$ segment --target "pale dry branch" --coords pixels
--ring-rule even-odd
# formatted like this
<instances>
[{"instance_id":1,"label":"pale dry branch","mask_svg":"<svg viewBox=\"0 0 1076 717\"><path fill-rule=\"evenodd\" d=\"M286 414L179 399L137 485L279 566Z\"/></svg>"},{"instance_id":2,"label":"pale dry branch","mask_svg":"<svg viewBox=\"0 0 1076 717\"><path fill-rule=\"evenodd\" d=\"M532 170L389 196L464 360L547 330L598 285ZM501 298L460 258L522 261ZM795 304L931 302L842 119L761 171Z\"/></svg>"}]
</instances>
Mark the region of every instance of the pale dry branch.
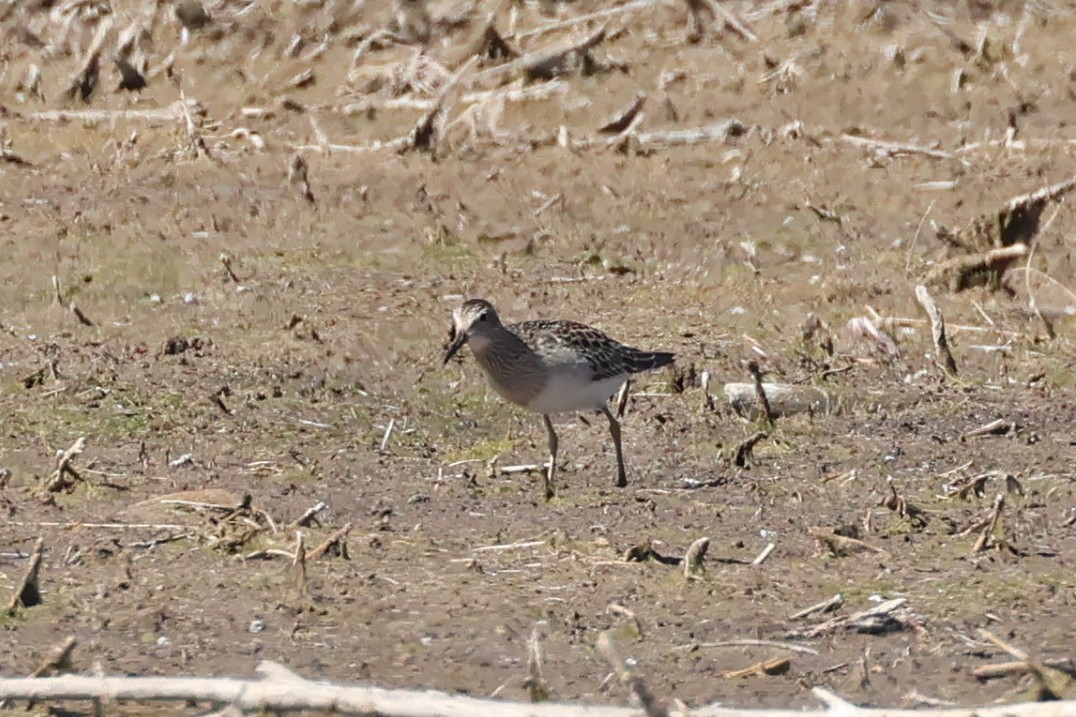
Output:
<instances>
[{"instance_id":1,"label":"pale dry branch","mask_svg":"<svg viewBox=\"0 0 1076 717\"><path fill-rule=\"evenodd\" d=\"M776 548L776 544L772 542L767 544L763 550L752 560L751 565L757 566L762 564L773 552Z\"/></svg>"},{"instance_id":2,"label":"pale dry branch","mask_svg":"<svg viewBox=\"0 0 1076 717\"><path fill-rule=\"evenodd\" d=\"M808 532L820 545L834 554L840 556L863 552L872 552L883 555L889 555L888 551L870 544L860 539L840 534L833 527L809 527Z\"/></svg>"},{"instance_id":3,"label":"pale dry branch","mask_svg":"<svg viewBox=\"0 0 1076 717\"><path fill-rule=\"evenodd\" d=\"M309 527L315 520L318 514L328 508L328 504L322 501L318 502L293 521L285 526L286 529L294 529L300 527Z\"/></svg>"},{"instance_id":4,"label":"pale dry branch","mask_svg":"<svg viewBox=\"0 0 1076 717\"><path fill-rule=\"evenodd\" d=\"M988 547L991 543L992 538L995 538L1000 521L1005 501L1005 497L1004 493L999 493L996 497L989 516L983 523L979 536L974 544L971 552L976 553L981 551Z\"/></svg>"},{"instance_id":5,"label":"pale dry branch","mask_svg":"<svg viewBox=\"0 0 1076 717\"><path fill-rule=\"evenodd\" d=\"M557 79L531 86L513 85L492 90L468 92L461 95L458 102L462 105L482 104L494 101L517 103L548 100L566 95L570 88L567 82ZM367 99L342 105L335 109L348 116L366 113L375 110L411 109L429 111L437 106L438 99L410 96L378 100Z\"/></svg>"},{"instance_id":6,"label":"pale dry branch","mask_svg":"<svg viewBox=\"0 0 1076 717\"><path fill-rule=\"evenodd\" d=\"M307 555L303 533L300 531L296 531L296 544L293 555L292 568L293 576L298 591L302 594L306 593L308 589L308 581L306 563Z\"/></svg>"},{"instance_id":7,"label":"pale dry branch","mask_svg":"<svg viewBox=\"0 0 1076 717\"><path fill-rule=\"evenodd\" d=\"M835 617L812 627L792 630L785 634L786 637L801 637L814 638L838 630L852 630L874 634L919 624L907 604L907 598L897 598L885 601L865 610L850 615Z\"/></svg>"},{"instance_id":8,"label":"pale dry branch","mask_svg":"<svg viewBox=\"0 0 1076 717\"><path fill-rule=\"evenodd\" d=\"M711 540L707 537L702 537L692 543L688 549L683 559L684 574L686 578L691 579L700 577L705 571L704 559Z\"/></svg>"},{"instance_id":9,"label":"pale dry branch","mask_svg":"<svg viewBox=\"0 0 1076 717\"><path fill-rule=\"evenodd\" d=\"M1017 660L1008 662L985 665L973 669L971 673L975 678L981 681L1011 676L1020 676L1030 673L1031 669L1026 660ZM1064 672L1072 677L1076 677L1076 662L1071 658L1063 658L1061 659L1046 659L1042 661L1042 665Z\"/></svg>"},{"instance_id":10,"label":"pale dry branch","mask_svg":"<svg viewBox=\"0 0 1076 717\"><path fill-rule=\"evenodd\" d=\"M857 146L864 147L871 150L877 155L889 158L910 155L917 155L935 159L950 159L954 157L951 153L925 146L874 139L850 134L843 134L838 138L843 142Z\"/></svg>"},{"instance_id":11,"label":"pale dry branch","mask_svg":"<svg viewBox=\"0 0 1076 717\"><path fill-rule=\"evenodd\" d=\"M762 420L772 428L775 419L775 415L772 409L763 383L761 371L758 362L752 359L747 362L746 367L753 381L754 392L757 408L761 416Z\"/></svg>"},{"instance_id":12,"label":"pale dry branch","mask_svg":"<svg viewBox=\"0 0 1076 717\"><path fill-rule=\"evenodd\" d=\"M698 649L733 647L762 647L782 649L803 654L818 655L819 651L810 647L793 643L761 639L735 639L714 642L700 643L692 643L674 648L680 651L692 651Z\"/></svg>"},{"instance_id":13,"label":"pale dry branch","mask_svg":"<svg viewBox=\"0 0 1076 717\"><path fill-rule=\"evenodd\" d=\"M640 113L647 100L646 94L639 93L628 106L618 112L612 117L603 122L601 126L597 129L597 133L608 134L619 134L627 130L633 124L635 119Z\"/></svg>"},{"instance_id":14,"label":"pale dry branch","mask_svg":"<svg viewBox=\"0 0 1076 717\"><path fill-rule=\"evenodd\" d=\"M954 377L957 373L957 367L949 346L943 314L930 294L926 286L918 284L915 288L916 299L927 314L931 323L932 339L939 360L946 374Z\"/></svg>"},{"instance_id":15,"label":"pale dry branch","mask_svg":"<svg viewBox=\"0 0 1076 717\"><path fill-rule=\"evenodd\" d=\"M864 317L856 317L848 321L841 334L848 340L859 342L869 340L874 348L878 349L887 360L899 358L900 351L893 339L876 326L870 318Z\"/></svg>"},{"instance_id":16,"label":"pale dry branch","mask_svg":"<svg viewBox=\"0 0 1076 717\"><path fill-rule=\"evenodd\" d=\"M28 608L37 606L43 602L39 584L40 569L43 556L43 548L44 542L42 538L38 538L31 553L30 561L19 583L13 593L6 610L9 615L13 614L20 608Z\"/></svg>"},{"instance_id":17,"label":"pale dry branch","mask_svg":"<svg viewBox=\"0 0 1076 717\"><path fill-rule=\"evenodd\" d=\"M421 117L407 137L407 143L398 151L403 152L411 150L433 151L436 147L437 140L443 133L445 122L445 117L458 99L461 80L468 73L477 62L477 58L472 57L462 66L458 70L442 88L433 107Z\"/></svg>"},{"instance_id":18,"label":"pale dry branch","mask_svg":"<svg viewBox=\"0 0 1076 717\"><path fill-rule=\"evenodd\" d=\"M72 75L68 88L65 92L65 97L69 99L79 98L84 102L88 102L96 88L99 80L101 54L106 40L113 27L115 20L113 15L108 15L99 24L95 31L94 37L84 53L78 70Z\"/></svg>"},{"instance_id":19,"label":"pale dry branch","mask_svg":"<svg viewBox=\"0 0 1076 717\"><path fill-rule=\"evenodd\" d=\"M163 523L110 523L45 521L37 522L9 521L4 524L11 526L37 527L50 528L75 529L132 530L186 530L192 526Z\"/></svg>"},{"instance_id":20,"label":"pale dry branch","mask_svg":"<svg viewBox=\"0 0 1076 717\"><path fill-rule=\"evenodd\" d=\"M638 699L648 717L669 717L668 713L658 702L656 698L623 657L607 632L602 632L598 638L596 647L598 651L610 666L621 683L629 687Z\"/></svg>"},{"instance_id":21,"label":"pale dry branch","mask_svg":"<svg viewBox=\"0 0 1076 717\"><path fill-rule=\"evenodd\" d=\"M503 84L504 78L511 78L521 75L527 79L551 79L567 70L572 64L573 59L584 56L606 39L606 27L602 26L597 31L571 41L536 50L512 61L486 70L473 77L471 82L475 84L487 83L493 81Z\"/></svg>"},{"instance_id":22,"label":"pale dry branch","mask_svg":"<svg viewBox=\"0 0 1076 717\"><path fill-rule=\"evenodd\" d=\"M71 654L77 645L77 638L70 636L59 645L30 673L29 678L38 678L46 675L54 671L59 674L70 671L72 666L71 661ZM10 708L9 699L0 699L0 710Z\"/></svg>"},{"instance_id":23,"label":"pale dry branch","mask_svg":"<svg viewBox=\"0 0 1076 717\"><path fill-rule=\"evenodd\" d=\"M683 130L667 130L637 133L633 138L635 152L643 153L657 151L679 146L689 146L702 143L721 142L744 135L749 131L749 127L736 119L730 119L707 125Z\"/></svg>"},{"instance_id":24,"label":"pale dry branch","mask_svg":"<svg viewBox=\"0 0 1076 717\"><path fill-rule=\"evenodd\" d=\"M308 166L304 158L299 154L295 154L290 161L288 171L288 184L297 190L302 198L311 204L315 204L316 200L311 188L308 177Z\"/></svg>"},{"instance_id":25,"label":"pale dry branch","mask_svg":"<svg viewBox=\"0 0 1076 717\"><path fill-rule=\"evenodd\" d=\"M542 633L537 624L533 629L527 643L528 658L527 663L528 676L524 684L530 695L532 702L536 703L548 701L551 693L543 671L544 656L541 643Z\"/></svg>"},{"instance_id":26,"label":"pale dry branch","mask_svg":"<svg viewBox=\"0 0 1076 717\"><path fill-rule=\"evenodd\" d=\"M47 122L64 122L77 121L94 123L99 122L135 121L156 124L169 124L185 118L188 113L194 115L204 114L204 110L196 100L187 99L174 102L164 107L144 110L52 110L32 113L26 116L27 120Z\"/></svg>"},{"instance_id":27,"label":"pale dry branch","mask_svg":"<svg viewBox=\"0 0 1076 717\"><path fill-rule=\"evenodd\" d=\"M727 679L733 679L759 675L774 675L786 673L791 665L791 661L787 658L774 658L769 660L763 661L739 670L723 671L721 676Z\"/></svg>"},{"instance_id":28,"label":"pale dry branch","mask_svg":"<svg viewBox=\"0 0 1076 717\"><path fill-rule=\"evenodd\" d=\"M804 618L818 612L826 612L831 611L843 604L844 600L843 595L839 593L827 599L796 612L789 616L790 621Z\"/></svg>"},{"instance_id":29,"label":"pale dry branch","mask_svg":"<svg viewBox=\"0 0 1076 717\"><path fill-rule=\"evenodd\" d=\"M43 492L50 493L71 489L76 482L84 480L77 470L73 466L74 459L83 453L86 443L86 437L78 437L71 446L62 452L58 452L56 468L41 489Z\"/></svg>"},{"instance_id":30,"label":"pale dry branch","mask_svg":"<svg viewBox=\"0 0 1076 717\"><path fill-rule=\"evenodd\" d=\"M941 286L953 292L958 292L976 286L987 285L1000 286L1000 277L1013 261L1028 254L1029 249L1026 244L1019 243L981 253L954 257L939 264L929 271L923 280L926 285Z\"/></svg>"},{"instance_id":31,"label":"pale dry branch","mask_svg":"<svg viewBox=\"0 0 1076 717\"><path fill-rule=\"evenodd\" d=\"M1056 334L1052 322L1044 315L1039 306L1031 285L1031 273L1032 269L1031 265L1034 254L1035 248L1034 245L1028 255L1024 273L1025 283L1025 289L1027 293L1029 307L1034 314L1042 323L1046 331L1048 338L1052 340L1056 338ZM1054 214L1048 222L1048 225L1053 219L1061 207L1058 207Z\"/></svg>"},{"instance_id":32,"label":"pale dry branch","mask_svg":"<svg viewBox=\"0 0 1076 717\"><path fill-rule=\"evenodd\" d=\"M515 35L518 40L524 40L576 26L599 20L610 19L617 16L630 14L662 4L669 4L668 0L636 0L621 5L543 25Z\"/></svg>"},{"instance_id":33,"label":"pale dry branch","mask_svg":"<svg viewBox=\"0 0 1076 717\"><path fill-rule=\"evenodd\" d=\"M639 707L558 703L535 704L479 698L430 690L388 690L372 687L308 680L275 663L263 662L258 667L259 679L188 677L144 677L67 675L45 678L0 678L0 699L50 701L77 700L208 702L221 706L230 705L242 711L319 711L342 715L379 714L394 717L427 717L432 714L479 714L485 717L632 717L639 714ZM811 693L826 706L823 710L781 709L735 709L722 704L692 708L691 717L1076 717L1076 701L1031 702L972 708L919 709L913 710L860 708L817 686ZM687 711L677 711L677 717L687 717Z\"/></svg>"},{"instance_id":34,"label":"pale dry branch","mask_svg":"<svg viewBox=\"0 0 1076 717\"><path fill-rule=\"evenodd\" d=\"M711 10L714 14L722 19L724 26L742 39L748 42L758 42L759 38L750 29L745 23L722 4L716 0L702 0Z\"/></svg>"},{"instance_id":35,"label":"pale dry branch","mask_svg":"<svg viewBox=\"0 0 1076 717\"><path fill-rule=\"evenodd\" d=\"M353 525L349 522L336 531L318 546L306 553L305 560L313 560L319 558L335 545L341 545L341 553L346 556L347 552L344 546L343 540L351 530Z\"/></svg>"}]
</instances>

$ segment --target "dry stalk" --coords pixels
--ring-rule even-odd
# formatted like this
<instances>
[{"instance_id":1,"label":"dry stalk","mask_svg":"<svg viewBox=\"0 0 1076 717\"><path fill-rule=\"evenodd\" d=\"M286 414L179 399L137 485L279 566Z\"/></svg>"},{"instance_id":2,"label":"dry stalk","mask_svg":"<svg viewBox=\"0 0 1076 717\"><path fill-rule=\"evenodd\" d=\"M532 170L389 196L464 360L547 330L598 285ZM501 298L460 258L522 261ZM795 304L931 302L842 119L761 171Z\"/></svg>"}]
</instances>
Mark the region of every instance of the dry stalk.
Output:
<instances>
[{"instance_id":1,"label":"dry stalk","mask_svg":"<svg viewBox=\"0 0 1076 717\"><path fill-rule=\"evenodd\" d=\"M859 539L837 534L833 527L808 527L808 533L823 547L835 555L842 556L867 551L888 556L889 552L881 548L869 544Z\"/></svg>"},{"instance_id":2,"label":"dry stalk","mask_svg":"<svg viewBox=\"0 0 1076 717\"><path fill-rule=\"evenodd\" d=\"M629 621L631 636L636 640L641 640L643 637L643 630L641 622L635 612L617 603L611 603L607 608L607 612L624 617Z\"/></svg>"},{"instance_id":3,"label":"dry stalk","mask_svg":"<svg viewBox=\"0 0 1076 717\"><path fill-rule=\"evenodd\" d=\"M647 717L669 717L668 712L658 704L656 697L652 694L643 681L636 674L620 654L608 632L602 632L598 638L596 647L598 651L610 666L621 683L629 687L639 700Z\"/></svg>"},{"instance_id":4,"label":"dry stalk","mask_svg":"<svg viewBox=\"0 0 1076 717\"><path fill-rule=\"evenodd\" d=\"M586 24L598 20L605 20L619 15L623 15L654 7L660 4L660 0L637 0L618 6L543 25L527 31L514 34L517 39L524 40L569 28L578 25Z\"/></svg>"},{"instance_id":5,"label":"dry stalk","mask_svg":"<svg viewBox=\"0 0 1076 717\"><path fill-rule=\"evenodd\" d=\"M75 458L82 454L86 444L86 437L79 437L70 447L58 455L56 468L42 488L42 492L51 493L58 492L62 490L71 490L77 482L84 480L72 464Z\"/></svg>"},{"instance_id":6,"label":"dry stalk","mask_svg":"<svg viewBox=\"0 0 1076 717\"><path fill-rule=\"evenodd\" d=\"M28 119L43 122L115 122L140 121L152 124L168 124L184 118L186 114L203 114L204 110L196 100L185 99L160 108L141 110L56 110L37 112L28 115Z\"/></svg>"},{"instance_id":7,"label":"dry stalk","mask_svg":"<svg viewBox=\"0 0 1076 717\"><path fill-rule=\"evenodd\" d=\"M752 457L754 447L763 440L769 437L769 433L763 431L759 431L739 443L733 450L732 461L735 466L742 468L747 466Z\"/></svg>"},{"instance_id":8,"label":"dry stalk","mask_svg":"<svg viewBox=\"0 0 1076 717\"><path fill-rule=\"evenodd\" d=\"M18 609L35 607L43 602L39 584L40 569L43 556L43 539L39 537L36 542L31 553L29 564L13 594L7 608L8 615L13 615Z\"/></svg>"},{"instance_id":9,"label":"dry stalk","mask_svg":"<svg viewBox=\"0 0 1076 717\"><path fill-rule=\"evenodd\" d=\"M791 661L787 658L772 658L772 659L760 662L743 669L722 672L722 677L729 679L739 678L757 675L777 675L786 673L790 669Z\"/></svg>"},{"instance_id":10,"label":"dry stalk","mask_svg":"<svg viewBox=\"0 0 1076 717\"><path fill-rule=\"evenodd\" d=\"M352 523L349 522L336 531L318 546L306 553L305 560L315 560L323 555L335 545L339 546L341 555L346 558L347 554L346 544L343 540L348 534L352 528Z\"/></svg>"},{"instance_id":11,"label":"dry stalk","mask_svg":"<svg viewBox=\"0 0 1076 717\"><path fill-rule=\"evenodd\" d=\"M789 616L790 621L804 618L818 612L830 612L844 603L843 594L838 593L832 597L796 612Z\"/></svg>"},{"instance_id":12,"label":"dry stalk","mask_svg":"<svg viewBox=\"0 0 1076 717\"><path fill-rule=\"evenodd\" d=\"M458 91L463 77L468 73L477 62L477 57L472 57L461 66L443 86L432 108L421 117L408 136L406 143L397 151L404 152L412 150L429 151L435 151L438 138L444 133L445 117L457 100L459 95Z\"/></svg>"},{"instance_id":13,"label":"dry stalk","mask_svg":"<svg viewBox=\"0 0 1076 717\"><path fill-rule=\"evenodd\" d=\"M889 158L907 155L917 155L935 159L950 159L954 157L951 153L939 150L931 147L873 139L857 135L843 134L838 138L844 142L858 146L865 147L873 151L876 155Z\"/></svg>"},{"instance_id":14,"label":"dry stalk","mask_svg":"<svg viewBox=\"0 0 1076 717\"><path fill-rule=\"evenodd\" d=\"M771 542L767 544L761 552L752 560L751 565L756 566L761 565L774 551L776 547L776 544Z\"/></svg>"},{"instance_id":15,"label":"dry stalk","mask_svg":"<svg viewBox=\"0 0 1076 717\"><path fill-rule=\"evenodd\" d=\"M308 178L308 166L304 158L299 154L295 154L290 161L287 180L289 185L298 190L303 199L311 204L315 204L316 200L311 188Z\"/></svg>"},{"instance_id":16,"label":"dry stalk","mask_svg":"<svg viewBox=\"0 0 1076 717\"><path fill-rule=\"evenodd\" d=\"M897 598L880 603L865 610L846 616L835 617L812 627L792 630L784 635L789 638L814 638L838 630L848 629L871 634L881 633L894 629L918 625L913 612L906 606L907 598Z\"/></svg>"},{"instance_id":17,"label":"dry stalk","mask_svg":"<svg viewBox=\"0 0 1076 717\"><path fill-rule=\"evenodd\" d=\"M113 15L108 15L101 21L96 29L93 39L83 55L79 68L71 78L69 86L65 93L65 97L69 99L78 98L87 103L98 85L101 53L108 35L111 31L115 20Z\"/></svg>"},{"instance_id":18,"label":"dry stalk","mask_svg":"<svg viewBox=\"0 0 1076 717\"><path fill-rule=\"evenodd\" d=\"M687 551L683 560L684 574L687 579L699 579L704 575L705 571L704 561L710 542L710 538L706 537L702 537L693 542Z\"/></svg>"},{"instance_id":19,"label":"dry stalk","mask_svg":"<svg viewBox=\"0 0 1076 717\"><path fill-rule=\"evenodd\" d=\"M952 259L934 268L927 276L927 282L945 282L951 291L959 291L973 286L988 285L996 289L1000 287L1000 276L1017 258L1025 256L1039 231L1042 214L1048 204L1061 199L1076 187L1076 176L1034 192L1010 198L999 210L980 215L955 233L940 227L937 231L938 238L953 247L971 255Z\"/></svg>"},{"instance_id":20,"label":"dry stalk","mask_svg":"<svg viewBox=\"0 0 1076 717\"><path fill-rule=\"evenodd\" d=\"M898 493L895 485L890 484L890 495L884 498L879 502L879 506L887 508L895 512L902 518L909 520L913 527L918 528L924 527L927 523L927 518L925 512L915 505L908 503L906 499Z\"/></svg>"},{"instance_id":21,"label":"dry stalk","mask_svg":"<svg viewBox=\"0 0 1076 717\"><path fill-rule=\"evenodd\" d=\"M1033 246L1028 254L1025 269L1025 289L1028 295L1028 302L1032 311L1039 319L1042 323L1050 340L1055 340L1056 334L1053 324L1042 312L1039 307L1031 286L1031 263L1034 255L1035 247ZM1049 224L1053 217L1047 223Z\"/></svg>"},{"instance_id":22,"label":"dry stalk","mask_svg":"<svg viewBox=\"0 0 1076 717\"><path fill-rule=\"evenodd\" d=\"M308 589L308 580L306 566L306 553L303 533L300 531L296 531L296 546L293 555L292 568L296 586L301 594L306 594Z\"/></svg>"},{"instance_id":23,"label":"dry stalk","mask_svg":"<svg viewBox=\"0 0 1076 717\"><path fill-rule=\"evenodd\" d=\"M317 514L327 509L329 505L322 501L318 502L293 521L285 526L286 529L294 529L300 527L310 527L311 524L316 521Z\"/></svg>"},{"instance_id":24,"label":"dry stalk","mask_svg":"<svg viewBox=\"0 0 1076 717\"><path fill-rule=\"evenodd\" d=\"M1018 676L1031 673L1031 669L1026 660L1018 660L1009 662L981 666L972 670L971 674L978 680L982 681L1011 676ZM1046 659L1041 661L1042 666L1051 668L1062 672L1076 679L1076 664L1071 657L1061 659Z\"/></svg>"},{"instance_id":25,"label":"dry stalk","mask_svg":"<svg viewBox=\"0 0 1076 717\"><path fill-rule=\"evenodd\" d=\"M604 122L597 130L598 133L605 134L619 134L628 129L646 104L647 98L645 94L639 93L629 105Z\"/></svg>"},{"instance_id":26,"label":"dry stalk","mask_svg":"<svg viewBox=\"0 0 1076 717\"><path fill-rule=\"evenodd\" d=\"M527 664L528 676L523 685L528 691L532 703L545 702L549 700L551 695L549 686L545 678L543 669L544 657L541 641L542 635L538 625L533 628L527 643L528 660Z\"/></svg>"},{"instance_id":27,"label":"dry stalk","mask_svg":"<svg viewBox=\"0 0 1076 717\"><path fill-rule=\"evenodd\" d=\"M847 339L856 340L869 339L872 343L882 354L888 360L899 358L900 352L894 340L876 326L870 318L864 317L856 317L848 321L842 333Z\"/></svg>"},{"instance_id":28,"label":"dry stalk","mask_svg":"<svg viewBox=\"0 0 1076 717\"><path fill-rule=\"evenodd\" d=\"M810 647L793 643L761 639L735 639L715 642L703 643L692 643L674 648L678 650L693 651L699 649L730 647L767 647L787 650L801 654L818 655L820 651Z\"/></svg>"},{"instance_id":29,"label":"dry stalk","mask_svg":"<svg viewBox=\"0 0 1076 717\"><path fill-rule=\"evenodd\" d=\"M762 417L768 426L772 428L774 424L774 415L772 410L763 385L761 370L756 360L751 359L747 362L746 367L753 381L756 399L759 406Z\"/></svg>"},{"instance_id":30,"label":"dry stalk","mask_svg":"<svg viewBox=\"0 0 1076 717\"><path fill-rule=\"evenodd\" d=\"M1029 250L1027 244L1020 243L970 255L954 257L938 264L927 273L923 280L925 285L942 286L953 292L958 292L980 285L1000 286L1000 277L1013 261L1028 254Z\"/></svg>"},{"instance_id":31,"label":"dry stalk","mask_svg":"<svg viewBox=\"0 0 1076 717\"><path fill-rule=\"evenodd\" d=\"M71 635L59 645L54 648L51 654L30 673L29 678L38 678L52 673L63 674L72 671L71 655L77 644L77 639ZM0 709L5 709L11 706L8 699L0 699Z\"/></svg>"},{"instance_id":32,"label":"dry stalk","mask_svg":"<svg viewBox=\"0 0 1076 717\"><path fill-rule=\"evenodd\" d=\"M988 630L980 627L979 634L1024 664L1030 674L1034 677L1038 690L1038 701L1053 701L1060 700L1065 687L1072 681L1064 671L1045 666L1030 657L1029 654L1004 641Z\"/></svg>"},{"instance_id":33,"label":"dry stalk","mask_svg":"<svg viewBox=\"0 0 1076 717\"><path fill-rule=\"evenodd\" d=\"M935 348L942 367L947 375L951 377L957 375L957 367L949 346L944 319L941 311L931 296L926 286L918 284L915 289L916 299L927 314L931 324L932 337Z\"/></svg>"},{"instance_id":34,"label":"dry stalk","mask_svg":"<svg viewBox=\"0 0 1076 717\"><path fill-rule=\"evenodd\" d=\"M72 675L38 678L0 678L0 697L15 700L35 699L51 701L108 699L115 702L138 701L205 702L232 705L245 712L306 710L344 715L392 714L398 717L427 717L432 714L463 714L487 717L517 717L526 714L536 717L631 717L639 714L639 708L556 703L535 704L473 697L430 690L387 690L369 686L308 680L283 667L264 662L257 667L257 679L198 677ZM690 712L695 717L869 717L883 713L900 717L1076 717L1076 700L1009 704L967 708L902 710L896 709L872 710L857 706L818 686L811 693L825 706L821 710L783 709L761 711L756 708L737 710L722 704L697 707Z\"/></svg>"},{"instance_id":35,"label":"dry stalk","mask_svg":"<svg viewBox=\"0 0 1076 717\"><path fill-rule=\"evenodd\" d=\"M985 549L990 545L991 539L995 537L1000 521L1002 512L1004 507L1005 497L1004 493L999 493L996 497L989 517L984 524L978 538L972 548L972 553L980 552ZM998 541L997 545L1000 547L1003 541Z\"/></svg>"},{"instance_id":36,"label":"dry stalk","mask_svg":"<svg viewBox=\"0 0 1076 717\"><path fill-rule=\"evenodd\" d=\"M566 72L572 65L572 59L588 56L590 51L605 40L607 27L603 25L595 32L568 42L544 47L502 65L488 69L476 75L471 82L478 84L484 84L492 81L501 84L517 76L521 76L528 80L543 79L551 79Z\"/></svg>"}]
</instances>

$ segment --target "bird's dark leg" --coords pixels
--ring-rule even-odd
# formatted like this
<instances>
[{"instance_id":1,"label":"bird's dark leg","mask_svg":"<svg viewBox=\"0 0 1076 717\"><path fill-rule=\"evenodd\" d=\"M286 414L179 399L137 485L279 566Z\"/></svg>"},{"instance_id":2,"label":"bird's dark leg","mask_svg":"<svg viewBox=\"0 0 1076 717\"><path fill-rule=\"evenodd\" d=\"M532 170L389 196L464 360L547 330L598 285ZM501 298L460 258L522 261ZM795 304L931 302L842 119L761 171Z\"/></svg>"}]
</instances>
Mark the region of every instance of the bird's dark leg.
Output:
<instances>
[{"instance_id":1,"label":"bird's dark leg","mask_svg":"<svg viewBox=\"0 0 1076 717\"><path fill-rule=\"evenodd\" d=\"M621 432L619 423L608 407L603 405L601 409L609 421L610 431L614 444L617 461L617 487L627 487L627 482L626 473L623 456L621 440Z\"/></svg>"},{"instance_id":2,"label":"bird's dark leg","mask_svg":"<svg viewBox=\"0 0 1076 717\"><path fill-rule=\"evenodd\" d=\"M553 483L556 471L556 464L558 448L558 438L553 426L552 422L549 416L543 414L544 423L547 431L550 455L548 468L545 477L544 493L547 501L554 497L554 492Z\"/></svg>"}]
</instances>

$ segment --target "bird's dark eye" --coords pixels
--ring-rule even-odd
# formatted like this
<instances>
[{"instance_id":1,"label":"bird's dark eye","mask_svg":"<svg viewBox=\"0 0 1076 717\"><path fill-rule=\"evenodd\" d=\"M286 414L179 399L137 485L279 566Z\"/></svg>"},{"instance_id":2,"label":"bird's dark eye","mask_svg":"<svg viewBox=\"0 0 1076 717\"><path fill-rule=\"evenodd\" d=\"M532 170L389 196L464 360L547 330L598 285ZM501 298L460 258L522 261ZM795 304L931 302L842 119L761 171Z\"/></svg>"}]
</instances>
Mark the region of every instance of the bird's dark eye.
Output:
<instances>
[{"instance_id":1,"label":"bird's dark eye","mask_svg":"<svg viewBox=\"0 0 1076 717\"><path fill-rule=\"evenodd\" d=\"M479 315L479 321L485 322L488 318L488 314L484 313Z\"/></svg>"}]
</instances>

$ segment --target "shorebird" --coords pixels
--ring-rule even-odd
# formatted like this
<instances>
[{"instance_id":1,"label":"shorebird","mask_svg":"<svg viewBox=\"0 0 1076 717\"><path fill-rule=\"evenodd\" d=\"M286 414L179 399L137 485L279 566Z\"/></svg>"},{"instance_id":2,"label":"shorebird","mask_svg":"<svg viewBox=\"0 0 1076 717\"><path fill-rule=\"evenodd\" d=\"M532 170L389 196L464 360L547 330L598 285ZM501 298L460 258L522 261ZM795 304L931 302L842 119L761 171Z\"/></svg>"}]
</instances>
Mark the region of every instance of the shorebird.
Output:
<instances>
[{"instance_id":1,"label":"shorebird","mask_svg":"<svg viewBox=\"0 0 1076 717\"><path fill-rule=\"evenodd\" d=\"M529 411L541 414L548 436L550 459L544 478L545 498L552 498L559 441L549 415L566 412L595 411L603 413L608 420L617 460L617 487L627 486L619 423L606 404L631 375L669 365L675 359L672 353L643 351L623 345L598 330L574 321L540 320L504 325L492 305L483 299L469 299L454 311L449 343L444 358L445 365L466 343L498 393L507 400Z\"/></svg>"}]
</instances>

